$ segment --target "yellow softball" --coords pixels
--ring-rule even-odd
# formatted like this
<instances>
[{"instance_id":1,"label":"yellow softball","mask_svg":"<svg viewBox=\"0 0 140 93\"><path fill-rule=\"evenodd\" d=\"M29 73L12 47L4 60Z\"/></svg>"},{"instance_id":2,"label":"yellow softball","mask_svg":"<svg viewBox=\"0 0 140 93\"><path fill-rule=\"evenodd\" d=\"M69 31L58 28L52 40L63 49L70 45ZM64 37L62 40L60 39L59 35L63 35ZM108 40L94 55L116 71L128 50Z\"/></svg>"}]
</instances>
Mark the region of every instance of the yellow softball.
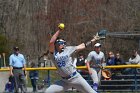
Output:
<instances>
[{"instance_id":1,"label":"yellow softball","mask_svg":"<svg viewBox=\"0 0 140 93\"><path fill-rule=\"evenodd\" d=\"M64 23L61 23L57 26L61 29L64 29L65 27Z\"/></svg>"}]
</instances>

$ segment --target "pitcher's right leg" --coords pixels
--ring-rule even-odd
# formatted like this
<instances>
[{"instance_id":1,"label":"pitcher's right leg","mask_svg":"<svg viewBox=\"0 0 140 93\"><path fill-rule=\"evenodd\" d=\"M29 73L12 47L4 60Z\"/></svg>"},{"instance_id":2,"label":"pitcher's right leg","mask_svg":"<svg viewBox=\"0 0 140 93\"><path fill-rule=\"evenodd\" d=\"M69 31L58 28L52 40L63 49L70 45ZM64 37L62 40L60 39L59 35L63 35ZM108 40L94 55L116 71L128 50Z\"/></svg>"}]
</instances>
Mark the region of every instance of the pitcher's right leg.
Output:
<instances>
[{"instance_id":1,"label":"pitcher's right leg","mask_svg":"<svg viewBox=\"0 0 140 93\"><path fill-rule=\"evenodd\" d=\"M50 86L50 87L46 89L44 93L62 93L66 90L68 89L67 86L67 85L64 81L60 80L61 81L58 81Z\"/></svg>"}]
</instances>

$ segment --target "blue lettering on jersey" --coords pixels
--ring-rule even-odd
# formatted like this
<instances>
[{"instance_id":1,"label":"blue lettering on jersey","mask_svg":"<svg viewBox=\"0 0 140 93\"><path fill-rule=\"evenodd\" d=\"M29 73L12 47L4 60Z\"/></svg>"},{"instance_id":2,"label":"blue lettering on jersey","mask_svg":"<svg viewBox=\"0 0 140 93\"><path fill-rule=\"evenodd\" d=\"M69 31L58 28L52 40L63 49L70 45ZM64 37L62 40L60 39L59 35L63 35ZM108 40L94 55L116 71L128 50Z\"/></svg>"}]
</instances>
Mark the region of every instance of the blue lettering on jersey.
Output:
<instances>
[{"instance_id":1,"label":"blue lettering on jersey","mask_svg":"<svg viewBox=\"0 0 140 93\"><path fill-rule=\"evenodd\" d=\"M55 58L55 59L57 62L58 67L64 67L66 64L67 59L68 61L68 55L64 55L66 56L56 57Z\"/></svg>"}]
</instances>

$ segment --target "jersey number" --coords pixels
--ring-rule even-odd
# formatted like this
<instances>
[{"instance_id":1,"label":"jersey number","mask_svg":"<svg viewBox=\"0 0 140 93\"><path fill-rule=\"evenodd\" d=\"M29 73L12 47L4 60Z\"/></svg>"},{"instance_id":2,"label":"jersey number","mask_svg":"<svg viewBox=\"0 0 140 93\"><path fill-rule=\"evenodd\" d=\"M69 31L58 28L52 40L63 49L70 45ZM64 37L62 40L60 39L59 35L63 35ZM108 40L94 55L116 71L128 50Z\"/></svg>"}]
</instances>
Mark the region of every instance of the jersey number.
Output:
<instances>
[{"instance_id":1,"label":"jersey number","mask_svg":"<svg viewBox=\"0 0 140 93\"><path fill-rule=\"evenodd\" d=\"M58 67L64 67L66 65L65 62L66 61L62 61L57 63L58 65Z\"/></svg>"}]
</instances>

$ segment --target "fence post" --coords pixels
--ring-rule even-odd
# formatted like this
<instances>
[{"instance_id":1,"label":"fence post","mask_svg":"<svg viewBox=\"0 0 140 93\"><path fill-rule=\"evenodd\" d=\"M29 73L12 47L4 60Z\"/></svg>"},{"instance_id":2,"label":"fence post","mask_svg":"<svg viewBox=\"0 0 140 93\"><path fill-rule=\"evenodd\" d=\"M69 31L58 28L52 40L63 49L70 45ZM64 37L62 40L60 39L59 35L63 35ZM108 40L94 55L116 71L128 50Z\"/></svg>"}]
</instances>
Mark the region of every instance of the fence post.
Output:
<instances>
[{"instance_id":1,"label":"fence post","mask_svg":"<svg viewBox=\"0 0 140 93\"><path fill-rule=\"evenodd\" d=\"M136 67L134 73L135 79L135 91L137 91L137 70L136 69L137 69Z\"/></svg>"},{"instance_id":2,"label":"fence post","mask_svg":"<svg viewBox=\"0 0 140 93\"><path fill-rule=\"evenodd\" d=\"M50 75L50 70L48 70L48 85L49 87L51 83L49 82L51 82L50 78L51 80Z\"/></svg>"},{"instance_id":3,"label":"fence post","mask_svg":"<svg viewBox=\"0 0 140 93\"><path fill-rule=\"evenodd\" d=\"M2 53L3 57L3 62L5 68L6 66L5 55L5 53Z\"/></svg>"}]
</instances>

